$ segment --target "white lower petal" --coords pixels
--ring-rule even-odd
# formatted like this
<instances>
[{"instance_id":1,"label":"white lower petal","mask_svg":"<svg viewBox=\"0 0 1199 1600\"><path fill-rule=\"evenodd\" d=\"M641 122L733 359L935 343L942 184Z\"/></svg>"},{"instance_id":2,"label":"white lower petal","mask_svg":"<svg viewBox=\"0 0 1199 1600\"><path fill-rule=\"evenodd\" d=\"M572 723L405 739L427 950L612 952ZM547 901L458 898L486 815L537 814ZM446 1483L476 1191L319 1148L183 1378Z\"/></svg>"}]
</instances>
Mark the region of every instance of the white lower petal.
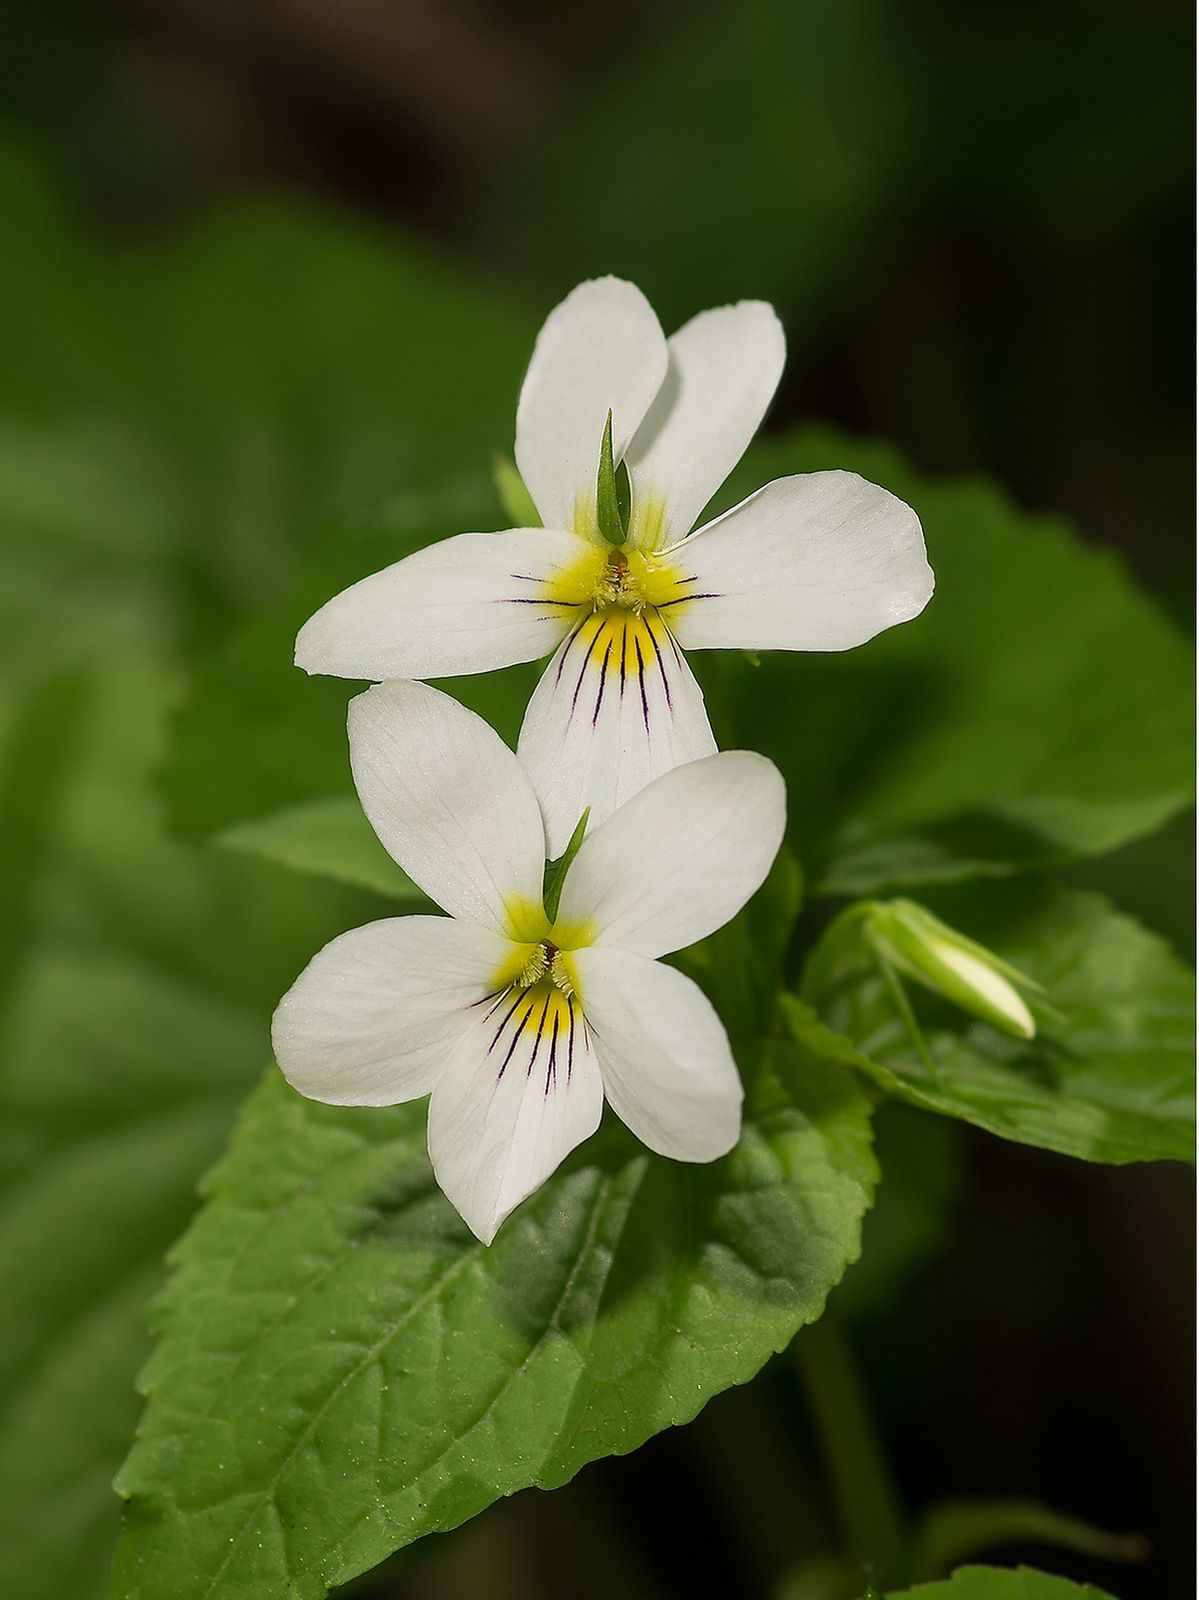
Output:
<instances>
[{"instance_id":1,"label":"white lower petal","mask_svg":"<svg viewBox=\"0 0 1199 1600\"><path fill-rule=\"evenodd\" d=\"M483 1012L460 1043L451 1064L436 1084L430 1103L428 1137L430 1158L440 1187L479 1239L488 1245L509 1213L548 1178L570 1151L596 1130L602 1113L603 1091L593 1049L577 1002L569 1001L559 990L543 986L530 990L513 990Z\"/></svg>"},{"instance_id":2,"label":"white lower petal","mask_svg":"<svg viewBox=\"0 0 1199 1600\"><path fill-rule=\"evenodd\" d=\"M594 828L661 774L716 750L701 690L669 630L654 612L617 611L592 615L568 636L548 665L528 705L518 743L518 755L531 778L543 811L549 857L561 855L584 808L591 807L590 827Z\"/></svg>"},{"instance_id":3,"label":"white lower petal","mask_svg":"<svg viewBox=\"0 0 1199 1600\"><path fill-rule=\"evenodd\" d=\"M847 649L862 644L881 631L920 614L935 586L916 512L892 494L850 472L830 471L777 479L686 540L672 558L691 584L694 597L676 608L670 623L684 648L722 647L821 651Z\"/></svg>"},{"instance_id":4,"label":"white lower petal","mask_svg":"<svg viewBox=\"0 0 1199 1600\"><path fill-rule=\"evenodd\" d=\"M296 642L295 663L309 672L366 680L452 676L498 669L550 653L570 625L577 605L549 593L547 586L577 562L583 543L576 534L545 528L461 534L438 542L351 586L322 607L301 629Z\"/></svg>"},{"instance_id":5,"label":"white lower petal","mask_svg":"<svg viewBox=\"0 0 1199 1600\"><path fill-rule=\"evenodd\" d=\"M785 785L776 767L760 754L738 751L721 753L680 767L654 781L598 829L588 833L567 874L558 913L563 923L587 928L591 942L655 957L684 947L708 935L733 917L762 883L781 843L786 823Z\"/></svg>"},{"instance_id":6,"label":"white lower petal","mask_svg":"<svg viewBox=\"0 0 1199 1600\"><path fill-rule=\"evenodd\" d=\"M653 309L635 285L611 276L581 283L553 310L540 330L519 398L515 444L516 464L546 526L573 528L577 498L594 503L601 440L607 414L612 411L614 456L618 462L660 386L667 368L666 341Z\"/></svg>"},{"instance_id":7,"label":"white lower petal","mask_svg":"<svg viewBox=\"0 0 1199 1600\"><path fill-rule=\"evenodd\" d=\"M514 914L540 908L545 854L544 832L536 795L516 756L484 720L446 694L424 683L399 680L378 685L351 701L347 718L353 779L367 817L385 848L419 887L446 911L503 933L512 929Z\"/></svg>"},{"instance_id":8,"label":"white lower petal","mask_svg":"<svg viewBox=\"0 0 1199 1600\"><path fill-rule=\"evenodd\" d=\"M689 977L657 962L621 950L592 948L573 955L606 1095L616 1114L644 1144L659 1154L683 1161L704 1162L728 1153L739 1137L743 1091L724 1028L712 1005Z\"/></svg>"},{"instance_id":9,"label":"white lower petal","mask_svg":"<svg viewBox=\"0 0 1199 1600\"><path fill-rule=\"evenodd\" d=\"M378 921L336 937L315 956L278 1005L271 1025L275 1060L292 1086L307 1097L332 1104L386 1106L426 1095L451 1060L493 978L510 951L508 942L472 924L434 916L412 916Z\"/></svg>"},{"instance_id":10,"label":"white lower petal","mask_svg":"<svg viewBox=\"0 0 1199 1600\"><path fill-rule=\"evenodd\" d=\"M646 504L656 543L669 544L683 537L741 457L760 424L781 377L785 359L785 338L774 309L764 302L743 302L708 310L691 319L668 340L669 365L666 378L626 455L635 491L635 519L638 523L636 503Z\"/></svg>"}]
</instances>

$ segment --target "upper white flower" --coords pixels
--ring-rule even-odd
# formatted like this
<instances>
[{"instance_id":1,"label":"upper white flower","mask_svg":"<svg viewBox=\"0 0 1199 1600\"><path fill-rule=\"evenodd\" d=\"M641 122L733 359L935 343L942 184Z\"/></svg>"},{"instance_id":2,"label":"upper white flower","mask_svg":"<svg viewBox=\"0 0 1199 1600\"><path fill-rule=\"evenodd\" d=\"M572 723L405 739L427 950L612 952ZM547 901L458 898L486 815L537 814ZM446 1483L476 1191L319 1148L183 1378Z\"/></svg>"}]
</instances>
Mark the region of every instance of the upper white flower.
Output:
<instances>
[{"instance_id":1,"label":"upper white flower","mask_svg":"<svg viewBox=\"0 0 1199 1600\"><path fill-rule=\"evenodd\" d=\"M503 1220L598 1125L605 1095L622 1121L652 1150L685 1161L709 1161L731 1149L739 1134L741 1085L722 1023L691 979L654 959L703 938L730 919L764 880L786 826L784 784L775 766L757 754L728 751L660 776L584 840L566 874L556 919L546 918L542 895L547 840L535 793L518 760L486 723L451 698L419 682L391 682L369 690L350 705L349 734L354 780L367 815L387 850L450 916L414 915L378 921L337 937L315 957L277 1007L272 1028L276 1059L294 1088L332 1104L380 1106L431 1094L427 1142L437 1182L479 1238L488 1244Z\"/></svg>"},{"instance_id":2,"label":"upper white flower","mask_svg":"<svg viewBox=\"0 0 1199 1600\"><path fill-rule=\"evenodd\" d=\"M550 315L539 334L519 399L515 457L544 527L450 537L350 587L315 614L298 634L295 661L310 672L379 680L434 677L487 671L555 652L527 709L518 748L542 804L551 855L560 854L585 806L598 823L659 774L716 749L701 694L683 653L692 648L839 650L852 647L921 612L934 589L918 517L903 501L849 472L828 471L777 479L695 533L688 530L746 449L773 396L785 362L784 333L770 305L746 302L701 313L667 340L650 305L634 284L609 277L580 284ZM609 411L613 420L613 453L629 469L631 500L627 540L617 549L598 531L596 489L600 444Z\"/></svg>"}]
</instances>

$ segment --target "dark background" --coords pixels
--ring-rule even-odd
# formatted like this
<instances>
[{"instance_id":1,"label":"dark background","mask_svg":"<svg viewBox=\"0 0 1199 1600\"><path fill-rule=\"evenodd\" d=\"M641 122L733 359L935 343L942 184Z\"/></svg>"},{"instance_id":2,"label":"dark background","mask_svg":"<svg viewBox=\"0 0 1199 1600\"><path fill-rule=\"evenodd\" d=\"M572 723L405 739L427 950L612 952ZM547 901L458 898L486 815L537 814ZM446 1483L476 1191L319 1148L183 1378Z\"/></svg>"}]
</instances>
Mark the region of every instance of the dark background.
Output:
<instances>
[{"instance_id":1,"label":"dark background","mask_svg":"<svg viewBox=\"0 0 1199 1600\"><path fill-rule=\"evenodd\" d=\"M288 192L422 234L540 312L582 277L610 270L636 279L670 327L706 304L758 294L776 302L789 332L790 364L771 424L813 417L890 439L927 473L988 473L1026 505L1069 515L1086 538L1112 546L1188 627L1194 590L1193 31L1189 6L1169 0L770 3L555 6L402 0L140 0L76 8L19 3L8 11L6 132L38 148L89 228L134 251L236 195ZM1005 1551L1100 1583L1127 1598L1193 1594L1192 1188L1180 1169L1095 1169L950 1128L936 1138L945 1195L912 1271L883 1297L841 1296L905 1500L913 1510L946 1493L1025 1494L1153 1542L1148 1564L1124 1569L1032 1548ZM713 1579L732 1594L774 1594L823 1507L795 1371L781 1360L744 1393L722 1396L692 1427L657 1439L631 1459L597 1464L555 1497L527 1493L353 1587L362 1595L681 1595ZM1191 820L1079 874L1193 951ZM893 1110L891 1139L899 1171L911 1131Z\"/></svg>"}]
</instances>

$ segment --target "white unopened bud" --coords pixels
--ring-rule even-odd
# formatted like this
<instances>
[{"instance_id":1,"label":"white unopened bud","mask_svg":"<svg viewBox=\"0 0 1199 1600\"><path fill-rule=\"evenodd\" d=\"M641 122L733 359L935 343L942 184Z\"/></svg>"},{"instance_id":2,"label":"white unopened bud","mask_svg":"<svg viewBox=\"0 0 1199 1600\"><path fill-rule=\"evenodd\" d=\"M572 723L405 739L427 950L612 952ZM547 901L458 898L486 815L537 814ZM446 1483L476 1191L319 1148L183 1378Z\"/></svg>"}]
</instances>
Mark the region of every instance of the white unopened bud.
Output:
<instances>
[{"instance_id":1,"label":"white unopened bud","mask_svg":"<svg viewBox=\"0 0 1199 1600\"><path fill-rule=\"evenodd\" d=\"M956 931L912 901L898 900L872 906L865 922L866 934L877 951L893 968L1010 1035L1030 1040L1036 1033L1036 1022L1014 983L1037 987L996 955Z\"/></svg>"}]
</instances>

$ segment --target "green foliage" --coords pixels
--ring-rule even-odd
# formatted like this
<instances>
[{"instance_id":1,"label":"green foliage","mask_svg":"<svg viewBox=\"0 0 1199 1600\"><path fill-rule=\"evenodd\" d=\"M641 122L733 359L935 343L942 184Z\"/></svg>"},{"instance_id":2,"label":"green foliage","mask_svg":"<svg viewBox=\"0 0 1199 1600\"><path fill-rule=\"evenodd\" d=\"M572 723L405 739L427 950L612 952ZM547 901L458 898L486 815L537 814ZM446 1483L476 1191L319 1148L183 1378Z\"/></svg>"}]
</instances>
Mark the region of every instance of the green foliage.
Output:
<instances>
[{"instance_id":1,"label":"green foliage","mask_svg":"<svg viewBox=\"0 0 1199 1600\"><path fill-rule=\"evenodd\" d=\"M146 1352L145 1306L160 1277L163 1253L193 1213L196 1178L214 1158L260 1062L270 1004L314 947L355 914L356 902L330 885L314 896L302 880L261 863L203 860L164 838L150 776L163 750L166 709L177 688L174 676L151 662L130 658L49 682L17 714L0 757L0 834L6 891L0 1072L0 1270L19 1295L20 1310L0 1327L0 1469L6 1488L0 1512L0 1590L31 1600L98 1594L116 1530L118 1504L109 1486L138 1413L132 1379Z\"/></svg>"},{"instance_id":2,"label":"green foliage","mask_svg":"<svg viewBox=\"0 0 1199 1600\"><path fill-rule=\"evenodd\" d=\"M385 1111L339 1110L300 1100L272 1070L247 1107L229 1154L206 1183L207 1205L176 1254L176 1275L157 1313L158 1347L142 1381L151 1401L119 1488L130 1500L112 1594L120 1600L316 1597L425 1533L454 1526L502 1495L527 1485L558 1486L596 1456L633 1450L655 1431L691 1419L712 1394L747 1379L822 1309L828 1292L857 1254L861 1220L875 1182L867 1101L850 1076L793 1047L781 1047L754 1085L742 1140L731 1156L707 1166L678 1165L651 1156L611 1120L505 1225L491 1249L480 1247L435 1188L425 1152L423 1103Z\"/></svg>"},{"instance_id":3,"label":"green foliage","mask_svg":"<svg viewBox=\"0 0 1199 1600\"><path fill-rule=\"evenodd\" d=\"M409 495L382 515L320 540L292 589L235 632L198 667L190 696L178 714L173 751L164 773L165 795L173 823L186 834L207 834L253 819L265 823L254 835L258 845L270 853L268 818L275 812L335 797L353 802L345 735L346 702L362 686L322 677L305 678L293 665L294 638L305 619L330 597L358 579L449 533L495 528L503 518L489 484L467 477L455 486ZM534 666L517 666L497 673L447 680L440 685L484 716L513 745L538 673ZM362 858L359 825L348 821L344 855L349 863ZM338 851L325 849L321 859L336 868ZM326 838L332 848L335 812L329 812ZM353 813L348 804L341 813L347 820Z\"/></svg>"},{"instance_id":4,"label":"green foliage","mask_svg":"<svg viewBox=\"0 0 1199 1600\"><path fill-rule=\"evenodd\" d=\"M962 1559L1006 1545L1041 1545L1074 1551L1104 1561L1141 1561L1149 1554L1146 1541L1138 1536L1115 1535L1034 1501L1015 1499L962 1499L941 1502L923 1515L914 1535L913 1568L918 1577L933 1577L952 1571Z\"/></svg>"},{"instance_id":5,"label":"green foliage","mask_svg":"<svg viewBox=\"0 0 1199 1600\"><path fill-rule=\"evenodd\" d=\"M840 466L854 469L910 501L922 518L938 589L924 615L846 655L766 655L752 676L734 669L724 684L738 741L773 756L788 779L792 830L816 892L852 896L1032 869L1110 850L1161 825L1193 796L1193 676L1187 644L1154 604L1132 585L1113 555L1083 547L1060 522L1021 513L996 490L974 482L929 483L911 472L891 451L812 431L752 451L718 501L723 505L775 475ZM704 674L716 653L693 657Z\"/></svg>"},{"instance_id":6,"label":"green foliage","mask_svg":"<svg viewBox=\"0 0 1199 1600\"><path fill-rule=\"evenodd\" d=\"M216 835L215 842L226 849L264 858L295 870L323 876L394 899L411 902L413 909L429 909L425 895L389 856L372 829L355 796L313 801L276 813L264 822L253 819L231 826Z\"/></svg>"},{"instance_id":7,"label":"green foliage","mask_svg":"<svg viewBox=\"0 0 1199 1600\"><path fill-rule=\"evenodd\" d=\"M99 1593L116 1529L118 1504L109 1487L139 1409L132 1379L146 1352L145 1311L166 1248L193 1213L195 1180L217 1155L236 1106L261 1066L271 1006L315 948L379 902L242 855L201 857L167 838L154 783L187 649L220 638L236 616L289 593L297 557L318 527L347 523L511 439L512 399L532 329L440 261L380 232L280 207L252 207L124 252L83 231L33 163L0 151L0 213L15 219L0 266L5 382L0 431L0 866L6 895L0 945L0 1264L20 1303L0 1328L0 1467L7 1490L0 1516L0 1589L28 1600ZM200 793L238 759L232 739L192 780ZM470 382L443 356L469 350Z\"/></svg>"},{"instance_id":8,"label":"green foliage","mask_svg":"<svg viewBox=\"0 0 1199 1600\"><path fill-rule=\"evenodd\" d=\"M1080 1585L1065 1579L1026 1567L1011 1569L971 1566L959 1568L948 1580L917 1585L900 1591L890 1591L886 1600L1113 1600L1109 1594L1090 1585Z\"/></svg>"},{"instance_id":9,"label":"green foliage","mask_svg":"<svg viewBox=\"0 0 1199 1600\"><path fill-rule=\"evenodd\" d=\"M502 507L509 526L519 528L535 528L541 526L540 517L530 494L513 460L504 453L497 452L493 459L493 481L496 493Z\"/></svg>"},{"instance_id":10,"label":"green foliage","mask_svg":"<svg viewBox=\"0 0 1199 1600\"><path fill-rule=\"evenodd\" d=\"M1029 882L960 891L938 903L948 919L1043 985L1054 1010L1040 1015L1037 1037L1027 1042L1012 1039L945 1003L913 995L925 1047L918 1051L870 952L858 936L851 912L834 922L808 960L801 988L802 999L783 1002L794 1037L862 1069L884 1092L931 1111L962 1119L1002 1137L1098 1162L1194 1158L1194 988L1192 976L1162 941L1097 897Z\"/></svg>"}]
</instances>

